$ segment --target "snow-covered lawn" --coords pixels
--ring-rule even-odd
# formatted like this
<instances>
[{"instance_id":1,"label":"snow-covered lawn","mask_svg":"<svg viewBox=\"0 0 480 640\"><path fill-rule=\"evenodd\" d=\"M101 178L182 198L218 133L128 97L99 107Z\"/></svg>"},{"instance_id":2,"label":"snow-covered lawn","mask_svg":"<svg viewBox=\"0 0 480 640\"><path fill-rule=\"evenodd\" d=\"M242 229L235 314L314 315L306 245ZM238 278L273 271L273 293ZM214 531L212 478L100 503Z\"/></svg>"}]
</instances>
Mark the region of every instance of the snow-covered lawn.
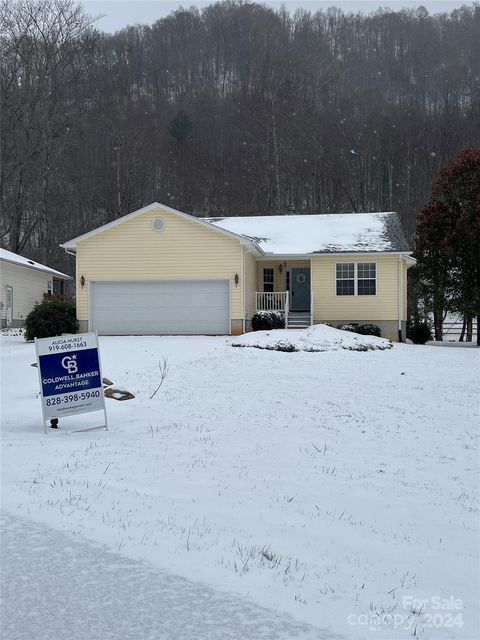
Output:
<instances>
[{"instance_id":1,"label":"snow-covered lawn","mask_svg":"<svg viewBox=\"0 0 480 640\"><path fill-rule=\"evenodd\" d=\"M100 338L104 374L137 396L129 402L106 400L111 430L86 433L66 433L67 429L91 424L95 414L60 421L64 430L42 432L37 370L28 365L35 360L34 348L19 337L2 337L2 505L5 510L103 544L133 559L143 559L163 569L217 589L234 592L347 638L479 638L478 528L479 350L398 345L383 351L282 352L231 347L233 339L201 337ZM158 395L148 400L158 383L158 362L166 357L170 371ZM437 598L460 600L443 602L444 609L437 608Z\"/></svg>"}]
</instances>

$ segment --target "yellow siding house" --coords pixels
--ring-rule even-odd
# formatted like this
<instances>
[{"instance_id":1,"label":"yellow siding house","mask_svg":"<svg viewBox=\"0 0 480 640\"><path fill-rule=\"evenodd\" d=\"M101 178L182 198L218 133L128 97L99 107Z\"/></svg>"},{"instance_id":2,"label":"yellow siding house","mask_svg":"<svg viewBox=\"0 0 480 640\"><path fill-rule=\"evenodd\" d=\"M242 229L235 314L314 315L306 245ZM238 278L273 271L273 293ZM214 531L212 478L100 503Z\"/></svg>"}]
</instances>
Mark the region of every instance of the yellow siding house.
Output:
<instances>
[{"instance_id":1,"label":"yellow siding house","mask_svg":"<svg viewBox=\"0 0 480 640\"><path fill-rule=\"evenodd\" d=\"M402 340L405 334L408 267L414 264L396 213L338 214L197 218L158 203L154 203L62 244L65 250L76 255L77 311L81 330L96 330L101 334L119 335L132 334L238 334L249 330L252 316L259 310L276 310L285 315L288 327L304 327L314 323L327 322L335 326L346 323L372 323L380 326L385 337Z\"/></svg>"}]
</instances>

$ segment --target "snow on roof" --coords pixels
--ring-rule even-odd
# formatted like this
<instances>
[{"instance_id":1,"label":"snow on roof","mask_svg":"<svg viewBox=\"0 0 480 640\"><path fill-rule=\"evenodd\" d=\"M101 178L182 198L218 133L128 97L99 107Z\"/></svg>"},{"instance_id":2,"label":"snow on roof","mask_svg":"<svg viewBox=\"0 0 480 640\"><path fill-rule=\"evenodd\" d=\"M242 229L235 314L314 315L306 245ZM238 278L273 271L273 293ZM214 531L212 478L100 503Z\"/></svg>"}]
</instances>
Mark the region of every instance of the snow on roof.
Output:
<instances>
[{"instance_id":1,"label":"snow on roof","mask_svg":"<svg viewBox=\"0 0 480 640\"><path fill-rule=\"evenodd\" d=\"M366 252L408 252L410 249L403 233L398 215L394 212L383 212L381 213L363 213L259 216L218 218L204 218L203 220L221 228L254 240L265 253L293 255L323 253Z\"/></svg>"},{"instance_id":2,"label":"snow on roof","mask_svg":"<svg viewBox=\"0 0 480 640\"><path fill-rule=\"evenodd\" d=\"M51 275L61 279L70 279L70 276L41 264L33 261L27 258L2 248L0 248L0 259L12 263L17 264L21 266L45 272L51 274Z\"/></svg>"}]
</instances>

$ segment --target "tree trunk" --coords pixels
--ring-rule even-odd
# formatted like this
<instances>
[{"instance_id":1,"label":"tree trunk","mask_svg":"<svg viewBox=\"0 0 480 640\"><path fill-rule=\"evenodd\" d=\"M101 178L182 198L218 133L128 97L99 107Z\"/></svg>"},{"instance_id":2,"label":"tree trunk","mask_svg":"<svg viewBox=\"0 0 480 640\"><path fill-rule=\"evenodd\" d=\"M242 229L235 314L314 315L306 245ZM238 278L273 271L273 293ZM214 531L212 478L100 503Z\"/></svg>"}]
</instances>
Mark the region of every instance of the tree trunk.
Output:
<instances>
[{"instance_id":1,"label":"tree trunk","mask_svg":"<svg viewBox=\"0 0 480 640\"><path fill-rule=\"evenodd\" d=\"M435 341L443 341L443 309L434 309L434 323Z\"/></svg>"},{"instance_id":2,"label":"tree trunk","mask_svg":"<svg viewBox=\"0 0 480 640\"><path fill-rule=\"evenodd\" d=\"M467 318L466 338L466 342L472 342L473 334L473 321L471 316Z\"/></svg>"},{"instance_id":3,"label":"tree trunk","mask_svg":"<svg viewBox=\"0 0 480 640\"><path fill-rule=\"evenodd\" d=\"M281 214L281 201L280 182L279 159L279 154L277 136L277 131L275 115L272 110L272 136L273 148L274 160L275 182L275 205L276 213Z\"/></svg>"},{"instance_id":4,"label":"tree trunk","mask_svg":"<svg viewBox=\"0 0 480 640\"><path fill-rule=\"evenodd\" d=\"M479 314L476 318L477 324L477 332L476 330L477 336L477 346L480 346L480 316Z\"/></svg>"},{"instance_id":5,"label":"tree trunk","mask_svg":"<svg viewBox=\"0 0 480 640\"><path fill-rule=\"evenodd\" d=\"M464 340L466 328L466 318L467 317L463 316L463 320L461 333L460 335L459 342L463 342Z\"/></svg>"}]
</instances>

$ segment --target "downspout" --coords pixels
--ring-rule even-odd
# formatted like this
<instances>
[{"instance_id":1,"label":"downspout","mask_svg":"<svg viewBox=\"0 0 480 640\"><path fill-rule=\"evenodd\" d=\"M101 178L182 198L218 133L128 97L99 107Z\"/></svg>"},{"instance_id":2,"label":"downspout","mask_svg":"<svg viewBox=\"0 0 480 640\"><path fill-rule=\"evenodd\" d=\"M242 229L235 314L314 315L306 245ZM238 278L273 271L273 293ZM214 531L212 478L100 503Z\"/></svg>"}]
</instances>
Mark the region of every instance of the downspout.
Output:
<instances>
[{"instance_id":1,"label":"downspout","mask_svg":"<svg viewBox=\"0 0 480 640\"><path fill-rule=\"evenodd\" d=\"M77 298L78 276L78 264L76 251L69 250L68 248L63 247L67 255L70 255L75 257L75 285L74 283L75 298ZM77 321L78 319L78 311L76 311Z\"/></svg>"},{"instance_id":2,"label":"downspout","mask_svg":"<svg viewBox=\"0 0 480 640\"><path fill-rule=\"evenodd\" d=\"M243 291L242 300L242 330L244 334L246 331L246 317L245 319L246 311L246 288L245 283L245 256L246 254L245 247L243 247L242 258L242 269L241 280L240 280Z\"/></svg>"},{"instance_id":3,"label":"downspout","mask_svg":"<svg viewBox=\"0 0 480 640\"><path fill-rule=\"evenodd\" d=\"M403 293L402 284L402 254L398 254L397 273L397 291L398 321L398 338L399 342L403 342L402 329L402 291Z\"/></svg>"},{"instance_id":4,"label":"downspout","mask_svg":"<svg viewBox=\"0 0 480 640\"><path fill-rule=\"evenodd\" d=\"M247 284L245 280L245 261L246 257L249 253L253 253L254 249L247 249L244 247L242 263L242 272L243 270L242 278L243 294L242 298L243 308L243 332L246 333L246 302L247 288Z\"/></svg>"}]
</instances>

